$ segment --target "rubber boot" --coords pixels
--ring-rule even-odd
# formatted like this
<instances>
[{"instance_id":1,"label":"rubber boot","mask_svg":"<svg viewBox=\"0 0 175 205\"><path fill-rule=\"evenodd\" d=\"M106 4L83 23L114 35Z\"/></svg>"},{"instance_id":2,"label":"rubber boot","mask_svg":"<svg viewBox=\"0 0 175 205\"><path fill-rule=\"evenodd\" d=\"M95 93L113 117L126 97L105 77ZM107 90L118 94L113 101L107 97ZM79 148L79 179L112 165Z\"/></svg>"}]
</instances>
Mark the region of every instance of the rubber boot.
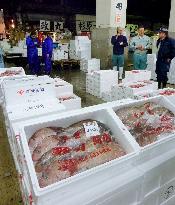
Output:
<instances>
[{"instance_id":1,"label":"rubber boot","mask_svg":"<svg viewBox=\"0 0 175 205\"><path fill-rule=\"evenodd\" d=\"M162 89L162 82L159 81L158 84L158 89Z\"/></svg>"},{"instance_id":2,"label":"rubber boot","mask_svg":"<svg viewBox=\"0 0 175 205\"><path fill-rule=\"evenodd\" d=\"M123 72L123 67L119 67L119 80L122 80Z\"/></svg>"},{"instance_id":3,"label":"rubber boot","mask_svg":"<svg viewBox=\"0 0 175 205\"><path fill-rule=\"evenodd\" d=\"M114 66L113 69L115 71L117 71L117 66Z\"/></svg>"},{"instance_id":4,"label":"rubber boot","mask_svg":"<svg viewBox=\"0 0 175 205\"><path fill-rule=\"evenodd\" d=\"M167 82L163 82L163 86L162 87L163 89L166 88Z\"/></svg>"}]
</instances>

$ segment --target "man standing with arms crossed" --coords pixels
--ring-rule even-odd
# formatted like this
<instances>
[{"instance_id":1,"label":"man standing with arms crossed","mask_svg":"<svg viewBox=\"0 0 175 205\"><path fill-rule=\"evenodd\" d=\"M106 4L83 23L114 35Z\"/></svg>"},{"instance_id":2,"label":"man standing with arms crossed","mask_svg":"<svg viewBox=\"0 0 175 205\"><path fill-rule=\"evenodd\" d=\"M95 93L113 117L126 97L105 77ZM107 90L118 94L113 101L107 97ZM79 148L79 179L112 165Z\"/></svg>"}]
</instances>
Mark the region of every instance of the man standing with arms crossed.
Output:
<instances>
[{"instance_id":1,"label":"man standing with arms crossed","mask_svg":"<svg viewBox=\"0 0 175 205\"><path fill-rule=\"evenodd\" d=\"M112 35L111 42L112 46L113 44L113 53L112 60L113 70L118 71L119 71L119 79L122 80L123 71L124 63L124 47L128 46L127 39L123 34L123 28L119 27L118 29L117 27L117 35L113 36Z\"/></svg>"},{"instance_id":2,"label":"man standing with arms crossed","mask_svg":"<svg viewBox=\"0 0 175 205\"><path fill-rule=\"evenodd\" d=\"M130 47L134 52L133 61L134 59L134 69L139 70L145 70L147 66L147 51L150 47L150 38L144 34L144 27L142 26L140 26L138 30L138 35L132 38L131 42L130 43Z\"/></svg>"}]
</instances>

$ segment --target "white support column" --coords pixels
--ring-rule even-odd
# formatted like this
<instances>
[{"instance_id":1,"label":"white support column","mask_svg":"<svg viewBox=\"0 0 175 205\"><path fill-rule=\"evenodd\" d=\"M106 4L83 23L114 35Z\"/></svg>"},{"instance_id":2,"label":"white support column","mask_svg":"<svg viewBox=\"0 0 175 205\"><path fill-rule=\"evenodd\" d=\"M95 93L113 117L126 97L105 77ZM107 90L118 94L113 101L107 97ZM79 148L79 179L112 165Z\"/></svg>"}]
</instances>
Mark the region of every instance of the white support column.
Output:
<instances>
[{"instance_id":1,"label":"white support column","mask_svg":"<svg viewBox=\"0 0 175 205\"><path fill-rule=\"evenodd\" d=\"M169 33L170 37L171 37L175 38L175 0L171 0L171 9L170 13L169 26Z\"/></svg>"},{"instance_id":2,"label":"white support column","mask_svg":"<svg viewBox=\"0 0 175 205\"><path fill-rule=\"evenodd\" d=\"M121 27L125 27L126 23L126 14L127 4L127 0L96 0L96 27L99 28L115 28L120 26Z\"/></svg>"}]
</instances>

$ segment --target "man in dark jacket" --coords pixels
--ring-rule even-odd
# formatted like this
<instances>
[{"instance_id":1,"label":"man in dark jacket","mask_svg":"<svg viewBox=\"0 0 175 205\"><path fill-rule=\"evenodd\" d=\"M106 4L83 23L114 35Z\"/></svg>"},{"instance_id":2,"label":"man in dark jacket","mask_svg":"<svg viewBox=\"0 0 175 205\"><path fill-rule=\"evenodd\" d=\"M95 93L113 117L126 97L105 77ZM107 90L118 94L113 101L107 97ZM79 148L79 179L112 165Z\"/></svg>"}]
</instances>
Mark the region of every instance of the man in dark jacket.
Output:
<instances>
[{"instance_id":1,"label":"man in dark jacket","mask_svg":"<svg viewBox=\"0 0 175 205\"><path fill-rule=\"evenodd\" d=\"M175 40L168 37L168 30L165 28L161 28L159 31L159 38L157 42L157 46L158 50L157 54L156 71L158 84L158 88L161 89L166 87L168 79L167 74L169 72L171 61L175 56Z\"/></svg>"},{"instance_id":2,"label":"man in dark jacket","mask_svg":"<svg viewBox=\"0 0 175 205\"><path fill-rule=\"evenodd\" d=\"M119 71L119 78L121 81L123 73L124 59L124 47L128 46L127 39L123 34L123 29L119 27L117 30L117 35L113 36L112 35L111 42L112 46L113 44L113 54L112 58L113 70Z\"/></svg>"}]
</instances>

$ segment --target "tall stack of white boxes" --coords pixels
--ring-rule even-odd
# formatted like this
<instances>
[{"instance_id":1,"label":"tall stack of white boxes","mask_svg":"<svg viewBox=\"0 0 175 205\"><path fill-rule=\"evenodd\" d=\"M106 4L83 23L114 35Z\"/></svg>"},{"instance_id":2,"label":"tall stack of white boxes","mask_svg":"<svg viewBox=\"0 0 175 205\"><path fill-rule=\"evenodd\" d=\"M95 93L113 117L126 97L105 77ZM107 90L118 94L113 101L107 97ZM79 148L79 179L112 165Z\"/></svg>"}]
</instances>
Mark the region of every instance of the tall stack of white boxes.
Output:
<instances>
[{"instance_id":1,"label":"tall stack of white boxes","mask_svg":"<svg viewBox=\"0 0 175 205\"><path fill-rule=\"evenodd\" d=\"M53 62L54 61L63 60L67 60L68 58L69 44L67 43L63 43L65 44L59 44L59 48L58 49L54 49L52 57Z\"/></svg>"},{"instance_id":2,"label":"tall stack of white boxes","mask_svg":"<svg viewBox=\"0 0 175 205\"><path fill-rule=\"evenodd\" d=\"M79 109L81 108L81 98L77 96L73 93L73 85L59 78L55 78L54 80L55 84L55 88L56 96L59 102L66 107L66 110L70 110Z\"/></svg>"},{"instance_id":3,"label":"tall stack of white boxes","mask_svg":"<svg viewBox=\"0 0 175 205\"><path fill-rule=\"evenodd\" d=\"M89 74L87 74L86 79L86 92L90 93L91 94L100 98L102 97L102 94L111 90L111 86L117 83L118 85L118 73L117 71L109 70L101 70L99 71L94 71L93 73Z\"/></svg>"},{"instance_id":4,"label":"tall stack of white boxes","mask_svg":"<svg viewBox=\"0 0 175 205\"><path fill-rule=\"evenodd\" d=\"M80 70L87 73L91 73L91 72L100 70L100 59L93 58L89 60L85 59L82 59L80 62Z\"/></svg>"},{"instance_id":5,"label":"tall stack of white boxes","mask_svg":"<svg viewBox=\"0 0 175 205\"><path fill-rule=\"evenodd\" d=\"M152 80L156 80L157 75L156 74L155 72L156 68L156 54L148 54L147 57L147 66L146 70L151 71L151 78Z\"/></svg>"},{"instance_id":6,"label":"tall stack of white boxes","mask_svg":"<svg viewBox=\"0 0 175 205\"><path fill-rule=\"evenodd\" d=\"M74 59L78 60L85 59L91 59L91 40L86 36L77 36L76 35L75 40L71 40L70 43L69 55L70 59Z\"/></svg>"},{"instance_id":7,"label":"tall stack of white boxes","mask_svg":"<svg viewBox=\"0 0 175 205\"><path fill-rule=\"evenodd\" d=\"M175 84L175 57L173 60L172 58L169 74L168 72L168 77L169 81L167 81L171 84Z\"/></svg>"},{"instance_id":8,"label":"tall stack of white boxes","mask_svg":"<svg viewBox=\"0 0 175 205\"><path fill-rule=\"evenodd\" d=\"M130 98L134 99L136 96L146 94L149 92L150 92L154 91L158 89L158 83L153 81L150 81L151 77L151 71L139 70L135 70L131 71L126 71L125 74L125 79L123 79L123 83L122 84L114 83L113 84L108 92L104 92L102 95L102 99L105 101L114 101L123 99Z\"/></svg>"}]
</instances>

